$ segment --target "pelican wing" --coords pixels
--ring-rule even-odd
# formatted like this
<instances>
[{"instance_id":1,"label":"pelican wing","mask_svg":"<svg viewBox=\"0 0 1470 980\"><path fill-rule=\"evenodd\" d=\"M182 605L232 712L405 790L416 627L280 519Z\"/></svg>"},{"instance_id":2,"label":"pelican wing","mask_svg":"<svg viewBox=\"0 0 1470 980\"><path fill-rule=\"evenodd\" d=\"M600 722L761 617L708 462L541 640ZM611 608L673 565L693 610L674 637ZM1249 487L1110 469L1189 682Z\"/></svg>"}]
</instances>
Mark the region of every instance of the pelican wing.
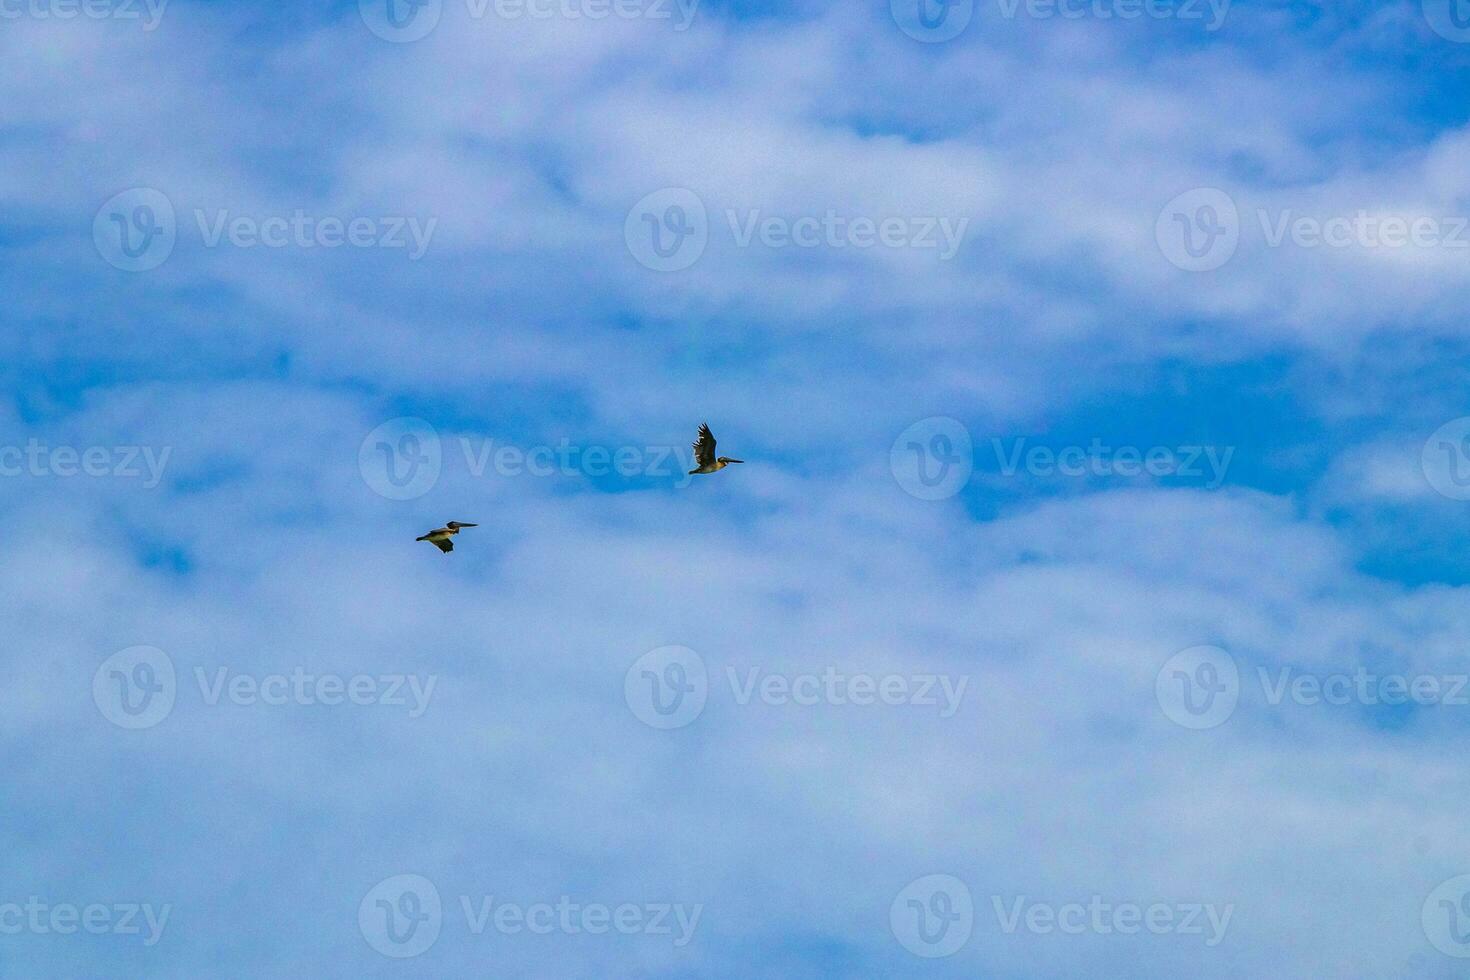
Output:
<instances>
[{"instance_id":1,"label":"pelican wing","mask_svg":"<svg viewBox=\"0 0 1470 980\"><path fill-rule=\"evenodd\" d=\"M712 465L716 459L716 440L707 424L701 423L698 438L692 445L696 463L700 466Z\"/></svg>"},{"instance_id":2,"label":"pelican wing","mask_svg":"<svg viewBox=\"0 0 1470 980\"><path fill-rule=\"evenodd\" d=\"M433 544L446 554L453 550L450 530L446 528L438 528L416 539L418 541L427 541Z\"/></svg>"}]
</instances>

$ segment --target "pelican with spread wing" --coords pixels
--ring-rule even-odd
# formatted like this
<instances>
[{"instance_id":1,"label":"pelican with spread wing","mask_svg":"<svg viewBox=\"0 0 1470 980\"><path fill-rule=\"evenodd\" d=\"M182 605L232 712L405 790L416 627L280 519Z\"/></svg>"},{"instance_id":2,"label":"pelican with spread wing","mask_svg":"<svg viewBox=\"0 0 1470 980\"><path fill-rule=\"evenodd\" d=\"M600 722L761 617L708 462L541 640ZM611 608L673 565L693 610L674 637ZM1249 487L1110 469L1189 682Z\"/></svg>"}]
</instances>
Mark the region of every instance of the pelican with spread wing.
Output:
<instances>
[{"instance_id":1,"label":"pelican with spread wing","mask_svg":"<svg viewBox=\"0 0 1470 980\"><path fill-rule=\"evenodd\" d=\"M449 521L444 527L436 529L416 539L418 541L427 541L433 544L445 553L451 552L454 546L451 539L463 528L479 526L476 524L453 521Z\"/></svg>"},{"instance_id":2,"label":"pelican with spread wing","mask_svg":"<svg viewBox=\"0 0 1470 980\"><path fill-rule=\"evenodd\" d=\"M688 474L703 474L714 473L733 463L743 463L743 460L715 455L716 447L716 440L707 424L701 424L698 437L692 446L697 467Z\"/></svg>"}]
</instances>

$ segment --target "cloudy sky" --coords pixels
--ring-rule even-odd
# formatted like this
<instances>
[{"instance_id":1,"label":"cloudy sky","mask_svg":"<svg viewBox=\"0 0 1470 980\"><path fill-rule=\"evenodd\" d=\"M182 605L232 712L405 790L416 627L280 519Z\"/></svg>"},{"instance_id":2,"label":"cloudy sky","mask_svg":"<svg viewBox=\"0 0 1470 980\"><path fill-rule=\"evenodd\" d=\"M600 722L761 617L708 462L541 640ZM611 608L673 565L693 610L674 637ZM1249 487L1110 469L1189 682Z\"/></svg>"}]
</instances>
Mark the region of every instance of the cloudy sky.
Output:
<instances>
[{"instance_id":1,"label":"cloudy sky","mask_svg":"<svg viewBox=\"0 0 1470 980\"><path fill-rule=\"evenodd\" d=\"M0 0L0 751L0 975L19 977L1461 977L1470 962L1470 648L1470 336L1470 11L1461 0L1333 3L1206 0L391 0L263 5L198 0ZM702 420L742 465L691 478L689 444ZM415 537L451 519L479 523L445 556Z\"/></svg>"}]
</instances>

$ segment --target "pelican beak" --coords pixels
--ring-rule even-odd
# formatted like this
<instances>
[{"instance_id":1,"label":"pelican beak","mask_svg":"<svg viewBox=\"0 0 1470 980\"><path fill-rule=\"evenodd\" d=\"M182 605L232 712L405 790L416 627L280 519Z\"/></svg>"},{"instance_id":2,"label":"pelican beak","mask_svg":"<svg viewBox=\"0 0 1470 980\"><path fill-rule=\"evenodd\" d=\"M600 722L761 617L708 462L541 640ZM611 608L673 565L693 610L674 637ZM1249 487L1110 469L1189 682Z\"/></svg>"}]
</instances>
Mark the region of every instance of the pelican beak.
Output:
<instances>
[{"instance_id":1,"label":"pelican beak","mask_svg":"<svg viewBox=\"0 0 1470 980\"><path fill-rule=\"evenodd\" d=\"M731 458L726 461L732 463L742 463L745 461Z\"/></svg>"}]
</instances>

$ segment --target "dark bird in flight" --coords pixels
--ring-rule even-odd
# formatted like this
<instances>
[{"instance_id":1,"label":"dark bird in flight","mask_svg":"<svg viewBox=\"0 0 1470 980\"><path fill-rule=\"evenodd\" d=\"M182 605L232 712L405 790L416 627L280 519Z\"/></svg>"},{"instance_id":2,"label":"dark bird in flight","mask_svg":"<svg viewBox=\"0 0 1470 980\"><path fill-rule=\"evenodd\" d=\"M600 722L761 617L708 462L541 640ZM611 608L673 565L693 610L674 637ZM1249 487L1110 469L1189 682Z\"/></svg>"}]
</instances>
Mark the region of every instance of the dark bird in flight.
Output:
<instances>
[{"instance_id":1,"label":"dark bird in flight","mask_svg":"<svg viewBox=\"0 0 1470 980\"><path fill-rule=\"evenodd\" d=\"M451 538L459 533L462 528L474 527L478 524L453 521L449 521L444 527L436 529L416 539L416 541L429 541L445 553L453 551L453 543Z\"/></svg>"},{"instance_id":2,"label":"dark bird in flight","mask_svg":"<svg viewBox=\"0 0 1470 980\"><path fill-rule=\"evenodd\" d=\"M716 458L716 440L707 424L701 424L698 437L692 446L697 467L688 474L706 474L716 472L733 463L743 463L743 460L721 456Z\"/></svg>"}]
</instances>

